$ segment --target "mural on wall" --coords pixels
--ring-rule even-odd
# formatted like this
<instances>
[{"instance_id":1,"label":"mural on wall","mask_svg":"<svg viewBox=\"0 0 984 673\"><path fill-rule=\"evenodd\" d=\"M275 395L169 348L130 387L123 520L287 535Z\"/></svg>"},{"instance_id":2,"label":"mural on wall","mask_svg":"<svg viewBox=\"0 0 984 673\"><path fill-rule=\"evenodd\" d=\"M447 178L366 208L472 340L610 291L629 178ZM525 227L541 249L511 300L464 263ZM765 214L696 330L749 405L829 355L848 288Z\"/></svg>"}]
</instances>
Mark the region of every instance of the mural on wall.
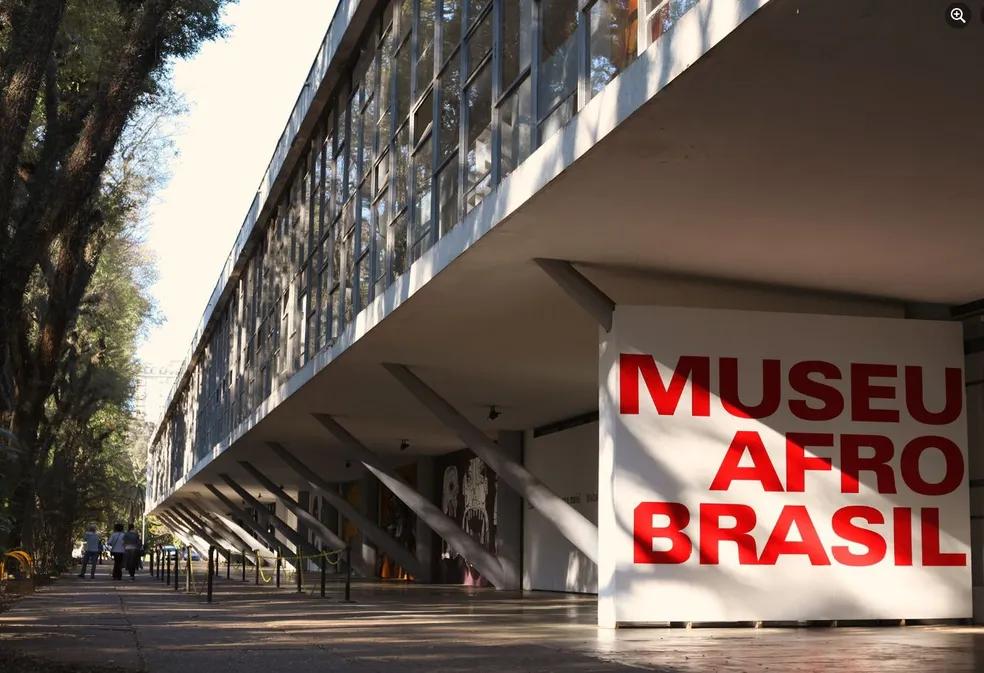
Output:
<instances>
[{"instance_id":1,"label":"mural on wall","mask_svg":"<svg viewBox=\"0 0 984 673\"><path fill-rule=\"evenodd\" d=\"M383 484L379 486L379 525L394 539L412 552L416 553L416 515L394 494ZM414 579L404 569L384 553L379 553L377 564L377 573L381 578ZM415 489L417 485L416 463L395 470L408 483Z\"/></svg>"},{"instance_id":2,"label":"mural on wall","mask_svg":"<svg viewBox=\"0 0 984 673\"><path fill-rule=\"evenodd\" d=\"M442 457L437 461L439 481L442 485L441 503L444 513L459 523L461 527L493 554L497 551L496 546L498 476L480 458L476 457L468 450L462 450ZM474 569L446 542L442 541L438 578L443 583L488 586L489 582Z\"/></svg>"}]
</instances>

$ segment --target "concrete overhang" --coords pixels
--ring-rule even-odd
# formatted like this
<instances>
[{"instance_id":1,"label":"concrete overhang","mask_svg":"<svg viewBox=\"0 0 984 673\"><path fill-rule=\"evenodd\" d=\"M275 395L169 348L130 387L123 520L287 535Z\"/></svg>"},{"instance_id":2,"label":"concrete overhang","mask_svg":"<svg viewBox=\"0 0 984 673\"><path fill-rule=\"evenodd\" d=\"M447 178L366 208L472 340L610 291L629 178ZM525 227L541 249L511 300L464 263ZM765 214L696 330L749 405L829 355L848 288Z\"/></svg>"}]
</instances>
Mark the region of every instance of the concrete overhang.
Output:
<instances>
[{"instance_id":1,"label":"concrete overhang","mask_svg":"<svg viewBox=\"0 0 984 673\"><path fill-rule=\"evenodd\" d=\"M531 261L538 257L569 259L617 303L642 303L901 316L905 302L960 304L984 297L979 251L984 249L979 183L984 172L984 95L979 72L984 59L984 27L954 30L945 23L945 4L912 0L772 0L571 164L578 138L596 132L592 125L634 96L631 68L523 165L476 211L420 261L426 263L481 229L476 222L522 181L547 182L388 315L331 358L310 380L298 387L188 481L190 490L243 458L273 472L289 486L304 487L262 444L280 441L330 480L356 478L355 468L344 468L345 453L309 414L330 412L367 446L398 463L420 453L443 453L464 446L381 368L380 362L404 362L485 431L529 428L597 408L598 327ZM486 417L493 403L503 414L493 422ZM404 438L412 444L404 453L397 449Z\"/></svg>"}]
</instances>

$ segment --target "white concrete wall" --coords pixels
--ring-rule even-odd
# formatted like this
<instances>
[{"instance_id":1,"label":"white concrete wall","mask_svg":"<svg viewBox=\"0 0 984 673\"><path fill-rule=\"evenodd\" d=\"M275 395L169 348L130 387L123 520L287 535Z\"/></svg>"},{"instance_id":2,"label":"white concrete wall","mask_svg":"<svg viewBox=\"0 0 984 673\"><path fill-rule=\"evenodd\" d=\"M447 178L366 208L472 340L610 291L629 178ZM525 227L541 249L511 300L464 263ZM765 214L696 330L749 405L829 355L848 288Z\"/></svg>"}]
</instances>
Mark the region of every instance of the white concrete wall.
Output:
<instances>
[{"instance_id":1,"label":"white concrete wall","mask_svg":"<svg viewBox=\"0 0 984 673\"><path fill-rule=\"evenodd\" d=\"M572 500L572 506L584 515L593 523L597 524L598 460L598 446L599 428L596 422L536 438L529 432L525 440L524 465L560 497ZM598 579L597 566L573 545L541 514L527 505L524 512L523 549L523 589L585 593L597 593Z\"/></svg>"}]
</instances>

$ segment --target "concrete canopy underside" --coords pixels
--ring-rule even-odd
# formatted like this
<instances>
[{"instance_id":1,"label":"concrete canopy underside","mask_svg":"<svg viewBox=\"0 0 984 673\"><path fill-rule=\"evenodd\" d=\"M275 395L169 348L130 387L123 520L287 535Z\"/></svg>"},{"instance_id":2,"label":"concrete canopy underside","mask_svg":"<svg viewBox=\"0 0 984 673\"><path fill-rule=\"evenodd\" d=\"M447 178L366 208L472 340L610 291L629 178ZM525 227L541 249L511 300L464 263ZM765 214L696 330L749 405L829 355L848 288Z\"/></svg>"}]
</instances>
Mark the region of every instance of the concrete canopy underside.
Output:
<instances>
[{"instance_id":1,"label":"concrete canopy underside","mask_svg":"<svg viewBox=\"0 0 984 673\"><path fill-rule=\"evenodd\" d=\"M979 83L984 46L976 24L963 32L948 28L939 2L848 0L802 2L773 0L480 240L196 474L172 498L191 492L212 496L202 487L227 470L252 492L268 495L235 464L247 459L287 488L306 489L306 484L271 453L264 442L279 441L329 481L355 480L363 471L309 414L330 413L369 448L399 464L421 454L441 454L464 446L381 367L382 362L404 363L483 430L526 429L597 409L598 326L531 261L538 257L570 260L617 303L733 306L732 297L768 296L774 286L802 292L787 310L898 315L904 302L960 304L984 297L979 255L984 246L979 180L984 171L984 89ZM490 404L503 413L495 422L487 419ZM843 303L844 296L861 297L852 305Z\"/></svg>"}]
</instances>

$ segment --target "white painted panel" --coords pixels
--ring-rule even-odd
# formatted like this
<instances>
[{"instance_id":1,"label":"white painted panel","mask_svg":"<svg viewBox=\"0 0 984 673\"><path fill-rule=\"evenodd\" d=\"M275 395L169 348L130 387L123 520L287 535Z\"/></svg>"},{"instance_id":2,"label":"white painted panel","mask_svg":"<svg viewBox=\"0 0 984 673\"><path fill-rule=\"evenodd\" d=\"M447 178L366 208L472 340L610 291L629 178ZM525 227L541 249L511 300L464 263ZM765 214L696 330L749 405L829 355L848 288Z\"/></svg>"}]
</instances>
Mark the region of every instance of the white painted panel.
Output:
<instances>
[{"instance_id":1,"label":"white painted panel","mask_svg":"<svg viewBox=\"0 0 984 673\"><path fill-rule=\"evenodd\" d=\"M566 500L593 523L597 524L598 448L598 423L591 423L533 439L530 433L524 449L524 462L526 467L558 495ZM523 589L584 593L597 593L597 566L571 543L539 512L526 506L524 521L523 566Z\"/></svg>"}]
</instances>

